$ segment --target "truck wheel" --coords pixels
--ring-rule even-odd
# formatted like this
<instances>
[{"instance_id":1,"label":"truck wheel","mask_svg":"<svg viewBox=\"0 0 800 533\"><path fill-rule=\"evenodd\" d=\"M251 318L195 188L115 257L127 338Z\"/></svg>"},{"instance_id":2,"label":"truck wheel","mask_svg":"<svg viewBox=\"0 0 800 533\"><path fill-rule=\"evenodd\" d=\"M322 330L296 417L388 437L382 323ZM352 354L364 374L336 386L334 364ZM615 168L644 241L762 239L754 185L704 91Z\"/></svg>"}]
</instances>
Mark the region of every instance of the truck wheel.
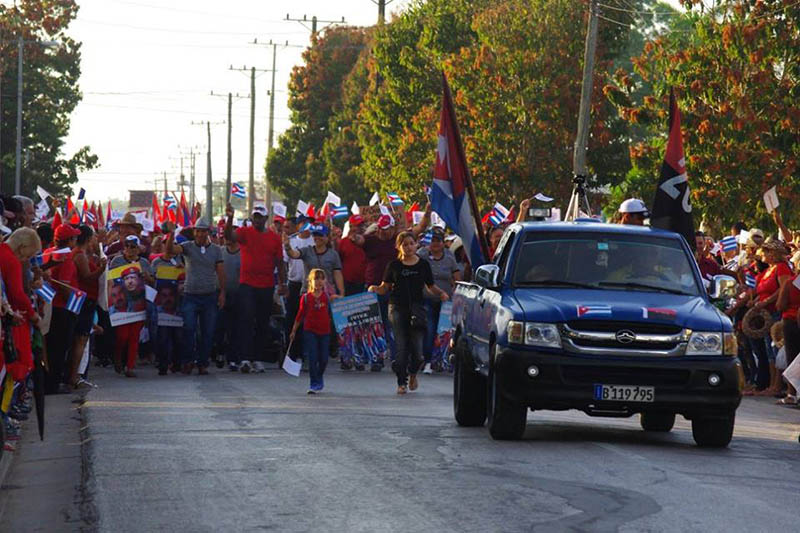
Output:
<instances>
[{"instance_id":1,"label":"truck wheel","mask_svg":"<svg viewBox=\"0 0 800 533\"><path fill-rule=\"evenodd\" d=\"M673 428L676 415L673 413L651 412L644 412L640 414L640 422L641 426L645 431L660 432L668 432Z\"/></svg>"},{"instance_id":2,"label":"truck wheel","mask_svg":"<svg viewBox=\"0 0 800 533\"><path fill-rule=\"evenodd\" d=\"M488 414L488 427L491 437L496 440L519 440L523 435L526 427L527 407L513 403L502 396L498 389L496 373L490 367L489 378L487 416Z\"/></svg>"},{"instance_id":3,"label":"truck wheel","mask_svg":"<svg viewBox=\"0 0 800 533\"><path fill-rule=\"evenodd\" d=\"M486 418L486 379L475 370L465 352L465 348L461 346L457 350L455 358L454 381L454 413L456 421L460 426L471 427L482 426Z\"/></svg>"},{"instance_id":4,"label":"truck wheel","mask_svg":"<svg viewBox=\"0 0 800 533\"><path fill-rule=\"evenodd\" d=\"M735 413L731 413L730 415L721 417L707 418L696 417L692 419L692 431L693 437L697 445L703 447L725 447L731 442L735 421Z\"/></svg>"}]
</instances>

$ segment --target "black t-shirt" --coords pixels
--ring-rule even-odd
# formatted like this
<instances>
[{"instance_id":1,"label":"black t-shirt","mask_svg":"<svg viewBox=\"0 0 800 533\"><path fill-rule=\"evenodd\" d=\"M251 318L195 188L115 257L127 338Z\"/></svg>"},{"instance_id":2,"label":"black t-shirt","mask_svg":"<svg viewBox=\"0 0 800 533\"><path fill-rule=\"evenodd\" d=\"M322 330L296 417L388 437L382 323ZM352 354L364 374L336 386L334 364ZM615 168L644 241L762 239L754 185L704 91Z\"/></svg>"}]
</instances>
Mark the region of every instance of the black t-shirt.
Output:
<instances>
[{"instance_id":1,"label":"black t-shirt","mask_svg":"<svg viewBox=\"0 0 800 533\"><path fill-rule=\"evenodd\" d=\"M390 296L389 303L410 309L410 302L423 302L423 288L434 284L432 271L429 262L420 259L415 265L404 265L401 260L397 259L390 262L387 266L383 277L383 281L394 284Z\"/></svg>"}]
</instances>

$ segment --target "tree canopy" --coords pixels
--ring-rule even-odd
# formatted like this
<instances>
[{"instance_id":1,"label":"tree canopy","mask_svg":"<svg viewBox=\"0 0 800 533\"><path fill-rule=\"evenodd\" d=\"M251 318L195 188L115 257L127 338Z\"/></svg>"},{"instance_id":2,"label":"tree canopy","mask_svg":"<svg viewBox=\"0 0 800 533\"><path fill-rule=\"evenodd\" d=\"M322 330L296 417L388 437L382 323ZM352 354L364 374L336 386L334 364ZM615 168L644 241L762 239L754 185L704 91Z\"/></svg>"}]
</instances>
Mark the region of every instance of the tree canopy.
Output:
<instances>
[{"instance_id":1,"label":"tree canopy","mask_svg":"<svg viewBox=\"0 0 800 533\"><path fill-rule=\"evenodd\" d=\"M17 40L20 36L24 40L22 145L23 151L21 174L22 193L31 196L39 184L53 194L69 194L70 185L77 181L79 171L94 168L99 162L88 146L69 156L63 153L64 140L70 128L70 115L82 98L78 83L80 75L80 44L67 35L67 28L77 15L78 7L74 0L19 0L14 7L0 5L0 87L2 102L0 113L0 167L2 191L7 193L14 190L16 126L17 114ZM42 45L48 41L55 41L57 46L52 48Z\"/></svg>"}]
</instances>

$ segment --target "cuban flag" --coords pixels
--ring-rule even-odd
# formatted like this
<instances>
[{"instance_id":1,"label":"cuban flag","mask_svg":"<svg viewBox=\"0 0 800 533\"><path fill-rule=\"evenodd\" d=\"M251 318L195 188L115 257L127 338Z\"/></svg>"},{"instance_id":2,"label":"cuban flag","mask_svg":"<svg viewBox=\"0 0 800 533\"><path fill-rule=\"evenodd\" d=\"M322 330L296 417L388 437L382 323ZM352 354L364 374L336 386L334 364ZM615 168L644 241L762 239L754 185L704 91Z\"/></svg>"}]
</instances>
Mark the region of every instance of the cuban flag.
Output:
<instances>
[{"instance_id":1,"label":"cuban flag","mask_svg":"<svg viewBox=\"0 0 800 533\"><path fill-rule=\"evenodd\" d=\"M467 168L465 154L458 130L455 114L449 87L445 76L442 72L443 91L438 143L431 197L432 210L461 238L473 268L483 265L488 257L488 247L480 223L470 177Z\"/></svg>"},{"instance_id":2,"label":"cuban flag","mask_svg":"<svg viewBox=\"0 0 800 533\"><path fill-rule=\"evenodd\" d=\"M757 280L756 279L751 273L747 272L745 275L745 285L751 288L755 288L757 284Z\"/></svg>"},{"instance_id":3,"label":"cuban flag","mask_svg":"<svg viewBox=\"0 0 800 533\"><path fill-rule=\"evenodd\" d=\"M508 219L510 211L501 204L497 202L489 215L489 220L493 226L497 226L502 224Z\"/></svg>"},{"instance_id":4,"label":"cuban flag","mask_svg":"<svg viewBox=\"0 0 800 533\"><path fill-rule=\"evenodd\" d=\"M428 231L427 231L420 237L419 244L421 246L427 246L431 244L432 236L432 232Z\"/></svg>"},{"instance_id":5,"label":"cuban flag","mask_svg":"<svg viewBox=\"0 0 800 533\"><path fill-rule=\"evenodd\" d=\"M168 193L164 195L163 201L163 205L165 209L175 209L177 205L176 199L175 198L172 194Z\"/></svg>"},{"instance_id":6,"label":"cuban flag","mask_svg":"<svg viewBox=\"0 0 800 533\"><path fill-rule=\"evenodd\" d=\"M391 192L387 193L387 198L391 204L391 205L395 206L399 206L404 205L403 201L397 193L396 193Z\"/></svg>"},{"instance_id":7,"label":"cuban flag","mask_svg":"<svg viewBox=\"0 0 800 533\"><path fill-rule=\"evenodd\" d=\"M608 317L612 316L612 311L610 306L604 305L577 305L577 317L596 317L600 316L604 317Z\"/></svg>"},{"instance_id":8,"label":"cuban flag","mask_svg":"<svg viewBox=\"0 0 800 533\"><path fill-rule=\"evenodd\" d=\"M721 247L723 252L728 252L737 250L737 236L728 236L723 238L720 242Z\"/></svg>"},{"instance_id":9,"label":"cuban flag","mask_svg":"<svg viewBox=\"0 0 800 533\"><path fill-rule=\"evenodd\" d=\"M35 293L41 297L44 301L48 302L52 302L56 294L55 290L52 286L47 283L43 283L42 288L35 289Z\"/></svg>"},{"instance_id":10,"label":"cuban flag","mask_svg":"<svg viewBox=\"0 0 800 533\"><path fill-rule=\"evenodd\" d=\"M84 214L84 219L86 224L94 226L96 222L96 215L89 210L85 210L83 214Z\"/></svg>"},{"instance_id":11,"label":"cuban flag","mask_svg":"<svg viewBox=\"0 0 800 533\"><path fill-rule=\"evenodd\" d=\"M76 315L80 313L83 304L86 298L86 293L78 290L71 292L70 296L66 304L66 309Z\"/></svg>"},{"instance_id":12,"label":"cuban flag","mask_svg":"<svg viewBox=\"0 0 800 533\"><path fill-rule=\"evenodd\" d=\"M233 183L231 187L231 196L242 199L246 199L246 190L243 184L237 183Z\"/></svg>"},{"instance_id":13,"label":"cuban flag","mask_svg":"<svg viewBox=\"0 0 800 533\"><path fill-rule=\"evenodd\" d=\"M335 219L345 218L349 215L349 211L347 205L342 205L337 207L333 207L332 212L332 217Z\"/></svg>"}]
</instances>

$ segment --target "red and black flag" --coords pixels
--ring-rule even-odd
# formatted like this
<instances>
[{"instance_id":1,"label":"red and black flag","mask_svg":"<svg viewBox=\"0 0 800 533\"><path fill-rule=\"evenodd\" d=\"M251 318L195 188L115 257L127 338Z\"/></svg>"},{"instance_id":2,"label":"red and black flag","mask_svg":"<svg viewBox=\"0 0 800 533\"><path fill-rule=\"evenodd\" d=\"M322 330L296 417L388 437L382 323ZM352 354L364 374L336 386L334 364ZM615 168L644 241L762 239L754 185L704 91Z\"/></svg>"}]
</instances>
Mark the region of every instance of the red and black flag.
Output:
<instances>
[{"instance_id":1,"label":"red and black flag","mask_svg":"<svg viewBox=\"0 0 800 533\"><path fill-rule=\"evenodd\" d=\"M680 112L677 105L674 92L670 89L669 136L664 159L662 164L659 183L655 195L650 218L652 226L682 234L692 249L695 247L694 224L690 199L690 190L686 173L684 153L682 144Z\"/></svg>"}]
</instances>

